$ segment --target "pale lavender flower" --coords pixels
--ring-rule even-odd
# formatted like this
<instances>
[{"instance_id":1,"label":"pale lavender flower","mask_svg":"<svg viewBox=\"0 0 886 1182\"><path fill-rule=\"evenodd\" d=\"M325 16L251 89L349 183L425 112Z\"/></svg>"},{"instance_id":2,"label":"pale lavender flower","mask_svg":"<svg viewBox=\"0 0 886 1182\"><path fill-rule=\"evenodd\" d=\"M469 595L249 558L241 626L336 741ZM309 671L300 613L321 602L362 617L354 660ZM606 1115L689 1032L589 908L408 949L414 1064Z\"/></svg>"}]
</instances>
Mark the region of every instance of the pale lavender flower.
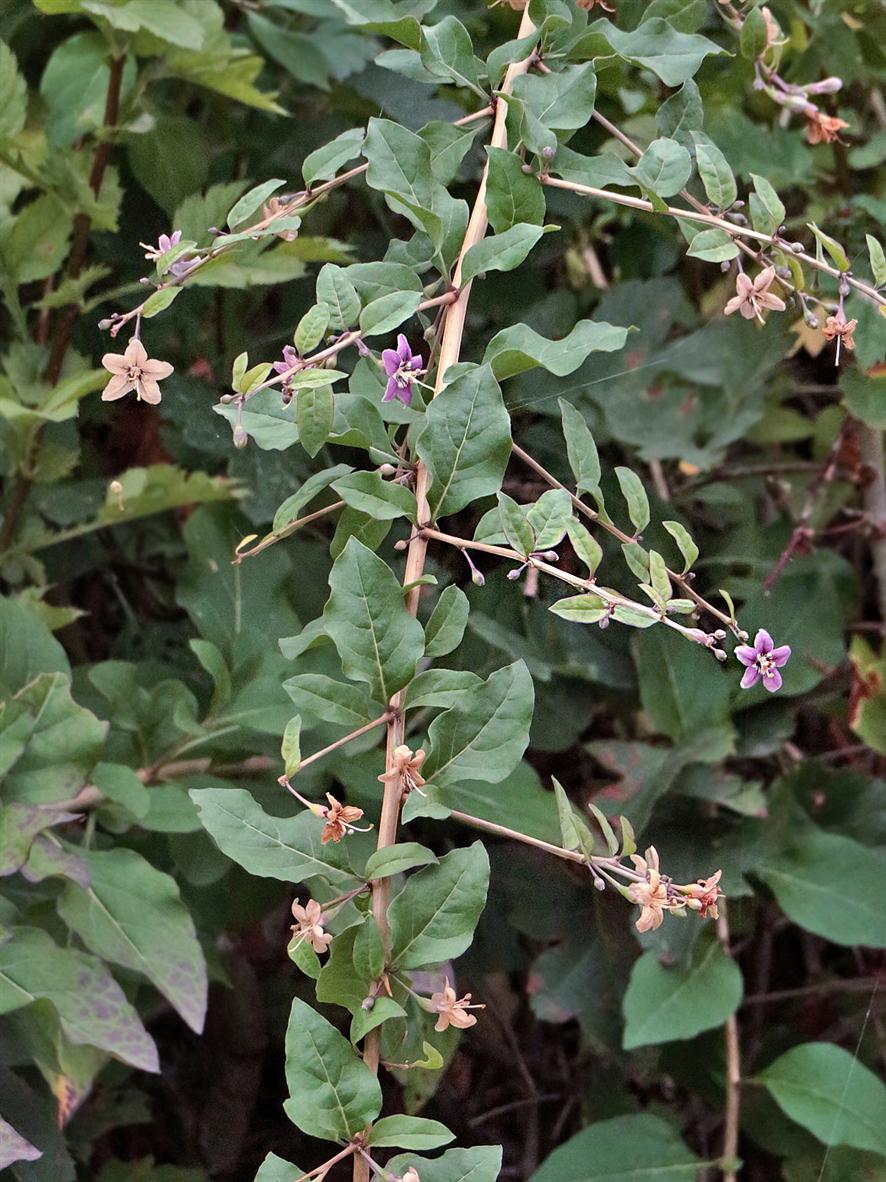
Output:
<instances>
[{"instance_id":1,"label":"pale lavender flower","mask_svg":"<svg viewBox=\"0 0 886 1182\"><path fill-rule=\"evenodd\" d=\"M182 231L176 230L170 235L160 234L157 246L150 245L142 242L140 244L146 251L145 258L151 261L155 261L174 247L178 245L182 237Z\"/></svg>"},{"instance_id":2,"label":"pale lavender flower","mask_svg":"<svg viewBox=\"0 0 886 1182\"><path fill-rule=\"evenodd\" d=\"M382 358L383 366L388 379L382 401L387 402L398 399L407 407L413 398L414 378L423 372L422 356L412 354L412 349L403 333L397 336L397 350L388 349L383 351Z\"/></svg>"},{"instance_id":3,"label":"pale lavender flower","mask_svg":"<svg viewBox=\"0 0 886 1182\"><path fill-rule=\"evenodd\" d=\"M294 347L286 344L283 348L281 360L272 363L272 367L277 374L285 375L281 386L283 405L288 407L293 397L294 393L291 371L299 359L298 354Z\"/></svg>"},{"instance_id":4,"label":"pale lavender flower","mask_svg":"<svg viewBox=\"0 0 886 1182\"><path fill-rule=\"evenodd\" d=\"M173 365L164 361L149 358L141 340L132 337L123 354L106 353L102 359L102 365L112 375L102 393L102 400L109 401L119 399L134 390L138 399L153 404L161 402L161 393L158 383L173 373Z\"/></svg>"},{"instance_id":5,"label":"pale lavender flower","mask_svg":"<svg viewBox=\"0 0 886 1182\"><path fill-rule=\"evenodd\" d=\"M746 668L741 680L741 687L745 689L753 687L761 680L765 689L770 692L775 692L782 687L782 677L778 670L785 665L791 656L791 646L784 645L776 648L770 634L762 628L756 634L753 645L739 645L735 651L736 657Z\"/></svg>"},{"instance_id":6,"label":"pale lavender flower","mask_svg":"<svg viewBox=\"0 0 886 1182\"><path fill-rule=\"evenodd\" d=\"M183 258L175 261L168 269L170 274L180 279L184 277L188 274L195 268L205 262L207 256L201 256L197 255L188 259Z\"/></svg>"}]
</instances>

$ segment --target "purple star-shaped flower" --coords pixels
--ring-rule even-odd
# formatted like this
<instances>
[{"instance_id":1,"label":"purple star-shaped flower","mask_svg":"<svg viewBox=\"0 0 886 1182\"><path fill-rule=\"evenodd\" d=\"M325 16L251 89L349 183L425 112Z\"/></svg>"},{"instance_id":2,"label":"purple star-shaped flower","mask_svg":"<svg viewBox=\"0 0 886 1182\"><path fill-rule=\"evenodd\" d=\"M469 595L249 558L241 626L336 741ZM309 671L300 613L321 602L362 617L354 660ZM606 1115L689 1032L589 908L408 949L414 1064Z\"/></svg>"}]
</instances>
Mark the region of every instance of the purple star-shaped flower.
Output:
<instances>
[{"instance_id":1,"label":"purple star-shaped flower","mask_svg":"<svg viewBox=\"0 0 886 1182\"><path fill-rule=\"evenodd\" d=\"M144 243L139 243L146 251L145 258L149 260L154 261L180 243L182 236L182 231L176 229L171 235L161 234L159 237L158 244L155 246Z\"/></svg>"},{"instance_id":2,"label":"purple star-shaped flower","mask_svg":"<svg viewBox=\"0 0 886 1182\"><path fill-rule=\"evenodd\" d=\"M752 687L762 679L764 688L770 692L775 692L782 687L782 677L778 670L785 665L791 656L791 646L784 645L776 648L770 635L765 629L760 629L755 636L754 645L739 645L735 651L736 657L746 668L741 680L741 687L745 689Z\"/></svg>"},{"instance_id":3,"label":"purple star-shaped flower","mask_svg":"<svg viewBox=\"0 0 886 1182\"><path fill-rule=\"evenodd\" d=\"M423 371L423 364L421 355L413 355L411 347L404 334L398 334L396 350L387 349L383 351L382 358L384 369L388 379L382 401L387 402L398 399L406 406L410 405L413 395L415 377Z\"/></svg>"}]
</instances>

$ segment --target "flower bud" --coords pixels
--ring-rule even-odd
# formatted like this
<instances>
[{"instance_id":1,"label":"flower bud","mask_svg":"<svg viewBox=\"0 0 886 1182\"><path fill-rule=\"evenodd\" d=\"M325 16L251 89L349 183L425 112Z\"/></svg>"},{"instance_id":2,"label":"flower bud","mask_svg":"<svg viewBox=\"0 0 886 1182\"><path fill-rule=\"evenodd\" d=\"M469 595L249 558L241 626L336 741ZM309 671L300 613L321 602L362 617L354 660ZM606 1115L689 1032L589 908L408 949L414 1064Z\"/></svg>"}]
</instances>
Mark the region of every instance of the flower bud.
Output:
<instances>
[{"instance_id":1,"label":"flower bud","mask_svg":"<svg viewBox=\"0 0 886 1182\"><path fill-rule=\"evenodd\" d=\"M396 472L396 467L389 463L384 463L378 467L378 471L381 476L386 477L393 476Z\"/></svg>"},{"instance_id":2,"label":"flower bud","mask_svg":"<svg viewBox=\"0 0 886 1182\"><path fill-rule=\"evenodd\" d=\"M550 563L554 563L559 561L559 557L558 552L551 550L542 553L540 557L544 560Z\"/></svg>"},{"instance_id":3,"label":"flower bud","mask_svg":"<svg viewBox=\"0 0 886 1182\"><path fill-rule=\"evenodd\" d=\"M541 154L543 159L547 161L552 161L555 157L556 153L556 149L549 145L543 148Z\"/></svg>"},{"instance_id":4,"label":"flower bud","mask_svg":"<svg viewBox=\"0 0 886 1182\"><path fill-rule=\"evenodd\" d=\"M409 1167L402 1176L401 1182L420 1182L420 1176L414 1167Z\"/></svg>"},{"instance_id":5,"label":"flower bud","mask_svg":"<svg viewBox=\"0 0 886 1182\"><path fill-rule=\"evenodd\" d=\"M241 424L237 424L234 429L233 434L233 442L235 447L239 449L246 448L248 441L248 435L245 429Z\"/></svg>"},{"instance_id":6,"label":"flower bud","mask_svg":"<svg viewBox=\"0 0 886 1182\"><path fill-rule=\"evenodd\" d=\"M840 91L843 85L842 79L836 76L832 76L825 79L804 86L804 90L809 94L819 95L826 94L834 94Z\"/></svg>"},{"instance_id":7,"label":"flower bud","mask_svg":"<svg viewBox=\"0 0 886 1182\"><path fill-rule=\"evenodd\" d=\"M485 587L485 577L476 567L472 570L471 579L473 584L478 587Z\"/></svg>"},{"instance_id":8,"label":"flower bud","mask_svg":"<svg viewBox=\"0 0 886 1182\"><path fill-rule=\"evenodd\" d=\"M512 581L516 581L521 575L525 567L521 566L508 572L506 576L508 580Z\"/></svg>"},{"instance_id":9,"label":"flower bud","mask_svg":"<svg viewBox=\"0 0 886 1182\"><path fill-rule=\"evenodd\" d=\"M232 394L224 394L219 398L220 404L227 405L236 400L236 396Z\"/></svg>"},{"instance_id":10,"label":"flower bud","mask_svg":"<svg viewBox=\"0 0 886 1182\"><path fill-rule=\"evenodd\" d=\"M110 318L106 318L99 321L97 326L99 330L105 331L110 328L114 321Z\"/></svg>"}]
</instances>

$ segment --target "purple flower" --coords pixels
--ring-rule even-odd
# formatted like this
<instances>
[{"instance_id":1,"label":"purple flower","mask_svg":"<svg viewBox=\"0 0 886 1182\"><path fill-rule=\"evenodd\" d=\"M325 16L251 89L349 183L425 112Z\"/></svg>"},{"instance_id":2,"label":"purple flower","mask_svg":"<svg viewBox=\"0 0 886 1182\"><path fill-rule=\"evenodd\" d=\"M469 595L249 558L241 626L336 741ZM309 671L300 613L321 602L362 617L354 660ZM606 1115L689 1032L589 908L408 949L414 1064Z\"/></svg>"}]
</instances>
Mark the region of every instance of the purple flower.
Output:
<instances>
[{"instance_id":1,"label":"purple flower","mask_svg":"<svg viewBox=\"0 0 886 1182\"><path fill-rule=\"evenodd\" d=\"M405 335L399 333L396 350L387 349L383 351L382 358L384 369L389 378L382 401L387 402L398 399L407 407L413 398L414 377L423 372L423 363L420 355L414 355Z\"/></svg>"},{"instance_id":2,"label":"purple flower","mask_svg":"<svg viewBox=\"0 0 886 1182\"><path fill-rule=\"evenodd\" d=\"M207 256L201 256L197 255L189 259L177 259L168 269L171 274L177 278L182 278L198 266L205 262Z\"/></svg>"},{"instance_id":3,"label":"purple flower","mask_svg":"<svg viewBox=\"0 0 886 1182\"><path fill-rule=\"evenodd\" d=\"M762 628L756 634L753 647L749 645L739 645L735 651L736 657L746 668L741 680L741 687L745 689L752 687L762 679L764 688L770 692L775 692L782 687L782 677L778 670L786 664L791 655L791 647L786 645L775 648L770 634Z\"/></svg>"},{"instance_id":4,"label":"purple flower","mask_svg":"<svg viewBox=\"0 0 886 1182\"><path fill-rule=\"evenodd\" d=\"M283 406L288 406L292 400L294 392L291 380L292 376L291 372L299 359L298 354L294 347L286 344L283 348L281 360L272 363L272 367L277 374L285 375L281 386Z\"/></svg>"},{"instance_id":5,"label":"purple flower","mask_svg":"<svg viewBox=\"0 0 886 1182\"><path fill-rule=\"evenodd\" d=\"M146 251L145 258L153 262L180 243L182 236L182 231L176 230L170 235L160 234L157 246L153 246L142 242L140 244Z\"/></svg>"}]
</instances>

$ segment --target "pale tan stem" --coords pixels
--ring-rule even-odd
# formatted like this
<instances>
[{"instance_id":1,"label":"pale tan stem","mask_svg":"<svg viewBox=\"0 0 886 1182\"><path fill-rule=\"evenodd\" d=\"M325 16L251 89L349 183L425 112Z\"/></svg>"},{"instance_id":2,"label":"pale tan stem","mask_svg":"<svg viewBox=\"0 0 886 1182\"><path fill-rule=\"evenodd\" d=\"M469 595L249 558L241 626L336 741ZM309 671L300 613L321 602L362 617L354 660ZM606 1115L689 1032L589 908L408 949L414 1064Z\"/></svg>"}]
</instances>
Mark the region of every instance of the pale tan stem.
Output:
<instances>
[{"instance_id":1,"label":"pale tan stem","mask_svg":"<svg viewBox=\"0 0 886 1182\"><path fill-rule=\"evenodd\" d=\"M470 282L462 286L461 278L464 258L468 250L484 237L488 223L485 197L488 167L488 161L484 169L452 279L456 297L445 312L433 393L435 398L443 388L446 370L459 360L467 306L472 286ZM403 791L402 775L392 775L385 782L379 826L377 849L383 849L395 843ZM421 586L418 582L424 571L427 540L422 531L417 531L409 541L402 586L411 588L406 599L407 608L413 616L417 614ZM386 776L396 769L395 751L405 740L404 689L389 703L392 717L387 729L386 754ZM372 914L386 944L388 933L387 913L390 900L391 878L373 881ZM417 521L429 520L428 492L430 474L420 461L416 467ZM489 146L507 147L506 119L507 109L504 102L498 101ZM377 1072L380 1058L380 1030L376 1029L367 1034L363 1058L371 1069ZM508 67L501 90L508 93L515 79L529 69L528 59ZM369 1182L369 1165L358 1155L354 1160L353 1182ZM524 11L517 37L527 36L534 27L528 12Z\"/></svg>"},{"instance_id":2,"label":"pale tan stem","mask_svg":"<svg viewBox=\"0 0 886 1182\"><path fill-rule=\"evenodd\" d=\"M317 1179L325 1176L332 1167L340 1161L356 1153L357 1147L354 1143L351 1143L333 1157L326 1162L295 1179L295 1182L307 1182L312 1179Z\"/></svg>"},{"instance_id":3,"label":"pale tan stem","mask_svg":"<svg viewBox=\"0 0 886 1182\"><path fill-rule=\"evenodd\" d=\"M886 464L884 460L884 434L881 429L858 421L857 428L862 461L871 477L863 489L863 500L870 526L872 564L877 587L877 599L881 621L886 623Z\"/></svg>"},{"instance_id":4,"label":"pale tan stem","mask_svg":"<svg viewBox=\"0 0 886 1182\"><path fill-rule=\"evenodd\" d=\"M724 1120L722 1160L723 1182L737 1182L737 1171L731 1165L737 1157L740 1121L741 1087L742 1080L741 1073L740 1048L737 1018L733 1012L726 1020L724 1032L727 1070L725 1085L726 1098ZM718 939L726 954L731 957L730 937L725 900L721 899L718 904L719 912L716 927Z\"/></svg>"},{"instance_id":5,"label":"pale tan stem","mask_svg":"<svg viewBox=\"0 0 886 1182\"><path fill-rule=\"evenodd\" d=\"M327 755L369 732L391 719L387 710L384 714L361 727L337 740L302 760L298 768L299 773L306 767L318 761Z\"/></svg>"},{"instance_id":6,"label":"pale tan stem","mask_svg":"<svg viewBox=\"0 0 886 1182\"><path fill-rule=\"evenodd\" d=\"M330 505L299 518L289 523L279 531L269 533L258 544L247 550L237 550L231 564L237 565L244 559L257 555L270 546L284 539L300 529L344 507L345 501L337 501Z\"/></svg>"},{"instance_id":7,"label":"pale tan stem","mask_svg":"<svg viewBox=\"0 0 886 1182\"><path fill-rule=\"evenodd\" d=\"M643 212L660 214L721 229L735 239L749 238L782 250L789 250L784 243L769 235L746 226L740 226L716 215L692 209L687 211L670 205L658 210L647 200L550 176L540 176L539 180L546 186L566 190ZM793 256L807 265L839 280L844 280L870 302L886 308L886 298L869 285L803 251L789 251Z\"/></svg>"},{"instance_id":8,"label":"pale tan stem","mask_svg":"<svg viewBox=\"0 0 886 1182\"><path fill-rule=\"evenodd\" d=\"M548 483L552 487L568 492L573 504L579 512L625 544L629 544L637 539L625 533L612 523L604 519L578 496L572 492L528 453L516 444L512 444L512 452ZM734 622L725 614L695 591L689 579L674 571L668 570L668 575L693 601L730 628Z\"/></svg>"}]
</instances>

